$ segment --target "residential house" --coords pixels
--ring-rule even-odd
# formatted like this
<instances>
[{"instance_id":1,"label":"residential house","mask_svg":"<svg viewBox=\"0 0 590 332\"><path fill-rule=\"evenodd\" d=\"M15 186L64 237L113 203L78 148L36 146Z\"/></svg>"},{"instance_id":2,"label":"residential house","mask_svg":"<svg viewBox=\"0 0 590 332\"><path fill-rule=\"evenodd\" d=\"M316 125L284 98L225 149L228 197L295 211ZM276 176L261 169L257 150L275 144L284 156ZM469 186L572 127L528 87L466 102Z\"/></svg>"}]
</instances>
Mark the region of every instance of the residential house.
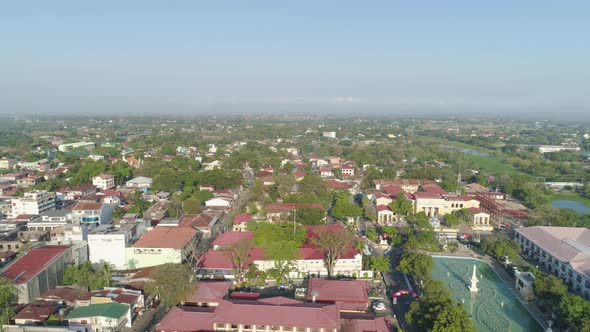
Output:
<instances>
[{"instance_id":1,"label":"residential house","mask_svg":"<svg viewBox=\"0 0 590 332\"><path fill-rule=\"evenodd\" d=\"M97 175L92 178L93 185L97 187L98 189L103 190L114 188L115 188L115 177L114 175L106 174L101 174Z\"/></svg>"},{"instance_id":2,"label":"residential house","mask_svg":"<svg viewBox=\"0 0 590 332\"><path fill-rule=\"evenodd\" d=\"M130 309L128 305L112 302L110 303L92 304L85 306L79 306L67 315L66 319L68 322L69 326L78 327L84 327L95 332L104 332L119 331L124 327L131 328L131 321L128 320L128 313Z\"/></svg>"},{"instance_id":3,"label":"residential house","mask_svg":"<svg viewBox=\"0 0 590 332\"><path fill-rule=\"evenodd\" d=\"M80 201L72 209L72 217L73 223L79 225L83 223L87 223L96 225L107 224L111 222L112 218L112 213L116 206L111 205L102 203L98 203L84 202Z\"/></svg>"},{"instance_id":4,"label":"residential house","mask_svg":"<svg viewBox=\"0 0 590 332\"><path fill-rule=\"evenodd\" d=\"M246 231L247 229L247 223L252 220L251 216L247 214L239 214L235 216L234 215L233 224L233 231Z\"/></svg>"},{"instance_id":5,"label":"residential house","mask_svg":"<svg viewBox=\"0 0 590 332\"><path fill-rule=\"evenodd\" d=\"M13 318L15 324L20 325L39 325L49 319L51 315L58 313L60 308L58 304L53 302L40 301L36 301L30 304L29 304L17 313Z\"/></svg>"},{"instance_id":6,"label":"residential house","mask_svg":"<svg viewBox=\"0 0 590 332\"><path fill-rule=\"evenodd\" d=\"M44 182L45 178L34 175L31 175L17 180L17 185L22 188L24 188L34 186L42 182Z\"/></svg>"},{"instance_id":7,"label":"residential house","mask_svg":"<svg viewBox=\"0 0 590 332\"><path fill-rule=\"evenodd\" d=\"M355 175L355 170L354 166L347 164L346 164L341 167L341 173L343 177L350 177Z\"/></svg>"}]
</instances>

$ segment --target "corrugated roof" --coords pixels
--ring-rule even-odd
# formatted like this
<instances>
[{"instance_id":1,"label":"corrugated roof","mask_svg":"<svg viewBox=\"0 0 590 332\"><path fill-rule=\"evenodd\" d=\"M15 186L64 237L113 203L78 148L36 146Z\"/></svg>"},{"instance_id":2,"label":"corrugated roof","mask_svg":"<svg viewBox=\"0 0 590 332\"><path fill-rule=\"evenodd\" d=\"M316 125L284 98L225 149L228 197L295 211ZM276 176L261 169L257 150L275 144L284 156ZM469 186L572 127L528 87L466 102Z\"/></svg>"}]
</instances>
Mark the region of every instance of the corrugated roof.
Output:
<instances>
[{"instance_id":1,"label":"corrugated roof","mask_svg":"<svg viewBox=\"0 0 590 332\"><path fill-rule=\"evenodd\" d=\"M11 264L1 273L2 277L10 279L19 284L26 283L31 278L40 272L52 261L68 250L71 247L67 245L48 245L43 247L34 248L30 250Z\"/></svg>"},{"instance_id":2,"label":"corrugated roof","mask_svg":"<svg viewBox=\"0 0 590 332\"><path fill-rule=\"evenodd\" d=\"M198 231L190 227L172 226L169 227L165 226L156 227L152 230L144 234L133 246L139 248L163 248L182 249L195 237Z\"/></svg>"},{"instance_id":3,"label":"corrugated roof","mask_svg":"<svg viewBox=\"0 0 590 332\"><path fill-rule=\"evenodd\" d=\"M118 319L127 314L129 307L129 305L112 302L109 303L97 304L91 304L87 306L82 306L75 309L65 318L67 319L73 319L93 317L105 317L114 319Z\"/></svg>"}]
</instances>

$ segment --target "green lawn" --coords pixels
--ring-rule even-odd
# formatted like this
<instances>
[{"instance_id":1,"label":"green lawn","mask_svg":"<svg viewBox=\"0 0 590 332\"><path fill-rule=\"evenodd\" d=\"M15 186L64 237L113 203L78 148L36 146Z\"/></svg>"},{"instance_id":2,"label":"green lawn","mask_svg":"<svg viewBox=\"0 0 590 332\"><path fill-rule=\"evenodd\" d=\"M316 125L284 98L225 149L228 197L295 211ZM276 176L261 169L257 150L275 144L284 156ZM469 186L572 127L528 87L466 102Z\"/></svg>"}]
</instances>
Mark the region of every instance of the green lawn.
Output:
<instances>
[{"instance_id":1,"label":"green lawn","mask_svg":"<svg viewBox=\"0 0 590 332\"><path fill-rule=\"evenodd\" d=\"M511 175L516 174L524 174L512 166L503 163L494 156L479 156L464 154L464 159L472 162L479 168L484 171L489 173L502 174L507 174Z\"/></svg>"},{"instance_id":2,"label":"green lawn","mask_svg":"<svg viewBox=\"0 0 590 332\"><path fill-rule=\"evenodd\" d=\"M565 192L555 192L548 196L548 204L549 206L551 202L558 200L566 200L577 201L583 203L585 206L590 208L590 199L583 197L576 193L571 192L567 192L563 191Z\"/></svg>"}]
</instances>

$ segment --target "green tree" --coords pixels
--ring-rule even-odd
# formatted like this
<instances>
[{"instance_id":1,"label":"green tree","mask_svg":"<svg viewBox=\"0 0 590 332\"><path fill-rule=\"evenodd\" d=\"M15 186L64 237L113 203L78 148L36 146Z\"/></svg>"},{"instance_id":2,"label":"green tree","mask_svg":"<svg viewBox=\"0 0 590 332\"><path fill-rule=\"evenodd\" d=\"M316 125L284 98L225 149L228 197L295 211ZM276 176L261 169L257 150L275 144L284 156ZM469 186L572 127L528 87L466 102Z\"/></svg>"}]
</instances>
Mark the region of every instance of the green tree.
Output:
<instances>
[{"instance_id":1,"label":"green tree","mask_svg":"<svg viewBox=\"0 0 590 332\"><path fill-rule=\"evenodd\" d=\"M363 209L363 213L364 217L371 221L376 221L377 219L377 212L375 206L365 197L363 197L362 202Z\"/></svg>"},{"instance_id":2,"label":"green tree","mask_svg":"<svg viewBox=\"0 0 590 332\"><path fill-rule=\"evenodd\" d=\"M9 324L10 319L14 316L14 311L11 303L17 291L13 281L10 279L0 277L0 324Z\"/></svg>"},{"instance_id":3,"label":"green tree","mask_svg":"<svg viewBox=\"0 0 590 332\"><path fill-rule=\"evenodd\" d=\"M121 219L125 214L127 212L122 208L119 206L118 206L113 210L112 217L115 220Z\"/></svg>"},{"instance_id":4,"label":"green tree","mask_svg":"<svg viewBox=\"0 0 590 332\"><path fill-rule=\"evenodd\" d=\"M449 213L444 216L445 223L450 227L454 227L459 225L462 223L461 221L456 214L452 213Z\"/></svg>"},{"instance_id":5,"label":"green tree","mask_svg":"<svg viewBox=\"0 0 590 332\"><path fill-rule=\"evenodd\" d=\"M537 273L534 280L533 285L533 289L537 297L541 302L543 304L551 308L555 308L559 304L561 300L568 292L567 286L564 284L562 280L552 275L548 275L540 273Z\"/></svg>"},{"instance_id":6,"label":"green tree","mask_svg":"<svg viewBox=\"0 0 590 332\"><path fill-rule=\"evenodd\" d=\"M482 248L485 252L493 257L497 258L501 258L503 256L507 256L509 260L514 261L518 260L521 249L519 245L513 240L503 235L493 238L487 238L482 241Z\"/></svg>"},{"instance_id":7,"label":"green tree","mask_svg":"<svg viewBox=\"0 0 590 332\"><path fill-rule=\"evenodd\" d=\"M316 208L306 206L302 206L296 209L296 221L304 225L313 225L322 224L325 217L325 213L323 210Z\"/></svg>"},{"instance_id":8,"label":"green tree","mask_svg":"<svg viewBox=\"0 0 590 332\"><path fill-rule=\"evenodd\" d=\"M571 294L566 294L562 299L558 306L559 318L571 329L575 329L580 328L590 320L590 302L577 295Z\"/></svg>"},{"instance_id":9,"label":"green tree","mask_svg":"<svg viewBox=\"0 0 590 332\"><path fill-rule=\"evenodd\" d=\"M387 256L369 256L371 269L374 271L382 272L382 273L391 271L391 261L389 257Z\"/></svg>"},{"instance_id":10,"label":"green tree","mask_svg":"<svg viewBox=\"0 0 590 332\"><path fill-rule=\"evenodd\" d=\"M331 210L332 216L337 219L342 220L346 219L346 217L357 217L362 215L363 211L360 207L354 204L350 203L350 193L342 191L336 194L335 197L334 204Z\"/></svg>"},{"instance_id":11,"label":"green tree","mask_svg":"<svg viewBox=\"0 0 590 332\"><path fill-rule=\"evenodd\" d=\"M169 308L185 301L192 293L195 290L196 284L193 270L189 266L181 264L168 263L157 267L153 272L150 277L153 281L148 281L145 285L145 292L153 296L158 296L161 302L165 307Z\"/></svg>"},{"instance_id":12,"label":"green tree","mask_svg":"<svg viewBox=\"0 0 590 332\"><path fill-rule=\"evenodd\" d=\"M424 255L419 253L405 252L402 256L397 267L398 270L422 280L429 280L431 277L432 271L434 267L434 262L431 256Z\"/></svg>"},{"instance_id":13,"label":"green tree","mask_svg":"<svg viewBox=\"0 0 590 332\"><path fill-rule=\"evenodd\" d=\"M250 250L254 247L254 242L249 239L241 239L237 242L231 246L227 249L227 253L232 260L239 281L243 281L243 275L245 266L248 262Z\"/></svg>"},{"instance_id":14,"label":"green tree","mask_svg":"<svg viewBox=\"0 0 590 332\"><path fill-rule=\"evenodd\" d=\"M324 264L328 273L328 278L331 278L333 274L336 261L345 254L350 247L354 237L352 233L343 228L338 230L332 229L321 229L311 241L314 246L324 254Z\"/></svg>"},{"instance_id":15,"label":"green tree","mask_svg":"<svg viewBox=\"0 0 590 332\"><path fill-rule=\"evenodd\" d=\"M420 300L411 304L410 310L406 315L406 319L420 331L436 331L440 332L447 331L457 332L470 331L475 332L475 328L463 306L454 302L452 295L448 289L439 281L430 280L426 283Z\"/></svg>"},{"instance_id":16,"label":"green tree","mask_svg":"<svg viewBox=\"0 0 590 332\"><path fill-rule=\"evenodd\" d=\"M401 192L397 194L395 199L391 202L389 206L393 212L397 213L399 215L407 215L412 213L413 206L411 201L407 200L404 193L402 192Z\"/></svg>"},{"instance_id":17,"label":"green tree","mask_svg":"<svg viewBox=\"0 0 590 332\"><path fill-rule=\"evenodd\" d=\"M187 199L182 203L182 210L184 214L197 214L201 212L201 209L202 203L198 198L194 197L191 197Z\"/></svg>"}]
</instances>

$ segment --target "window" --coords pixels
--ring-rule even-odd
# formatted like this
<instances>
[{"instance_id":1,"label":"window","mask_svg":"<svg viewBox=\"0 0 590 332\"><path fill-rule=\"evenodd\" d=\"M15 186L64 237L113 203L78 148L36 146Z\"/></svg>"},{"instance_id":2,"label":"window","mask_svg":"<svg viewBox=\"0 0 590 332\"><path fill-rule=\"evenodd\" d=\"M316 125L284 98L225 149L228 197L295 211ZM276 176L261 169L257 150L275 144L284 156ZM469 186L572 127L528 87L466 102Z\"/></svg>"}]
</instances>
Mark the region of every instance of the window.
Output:
<instances>
[{"instance_id":1,"label":"window","mask_svg":"<svg viewBox=\"0 0 590 332\"><path fill-rule=\"evenodd\" d=\"M251 330L251 325L243 325L243 330Z\"/></svg>"},{"instance_id":2,"label":"window","mask_svg":"<svg viewBox=\"0 0 590 332\"><path fill-rule=\"evenodd\" d=\"M238 325L236 324L231 324L230 329L231 330L236 330L238 329Z\"/></svg>"}]
</instances>

